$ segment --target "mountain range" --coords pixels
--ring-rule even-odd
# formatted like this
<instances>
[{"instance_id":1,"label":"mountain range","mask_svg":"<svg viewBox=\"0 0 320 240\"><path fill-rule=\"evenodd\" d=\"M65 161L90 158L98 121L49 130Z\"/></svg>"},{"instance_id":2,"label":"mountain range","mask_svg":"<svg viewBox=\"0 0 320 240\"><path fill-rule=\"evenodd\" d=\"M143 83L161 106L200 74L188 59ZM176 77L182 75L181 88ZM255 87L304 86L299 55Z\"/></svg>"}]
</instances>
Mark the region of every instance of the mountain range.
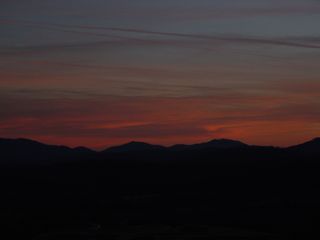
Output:
<instances>
[{"instance_id":1,"label":"mountain range","mask_svg":"<svg viewBox=\"0 0 320 240\"><path fill-rule=\"evenodd\" d=\"M163 155L167 157L171 155L175 156L180 155L184 156L189 154L193 155L197 154L201 155L210 153L222 155L229 155L233 153L253 153L256 151L278 152L309 156L315 156L320 155L320 138L316 138L307 142L300 144L284 148L267 146L263 146L249 145L240 141L225 139L216 139L206 142L188 145L184 144L178 144L167 147L159 145L154 145L142 142L137 142L133 141L122 145L110 147L101 151L95 151L85 147L80 147L72 148L60 145L49 145L32 140L23 138L15 139L0 138L0 164L48 164L65 161L73 161L87 159L99 159L103 158L107 159L121 156L128 159L132 156L144 158L151 155L157 158Z\"/></svg>"},{"instance_id":2,"label":"mountain range","mask_svg":"<svg viewBox=\"0 0 320 240\"><path fill-rule=\"evenodd\" d=\"M253 146L237 141L225 139L218 139L203 143L188 145L180 144L168 147L138 142L132 142L97 152L83 147L74 148L50 145L27 139L0 139L0 178L1 188L0 209L0 224L5 230L0 232L0 239L36 239L40 240L77 239L192 239L184 236L192 236L196 239L313 239L308 237L318 233L320 222L320 176L320 137L304 143L286 148L263 146ZM205 238L209 233L213 236Z\"/></svg>"}]
</instances>

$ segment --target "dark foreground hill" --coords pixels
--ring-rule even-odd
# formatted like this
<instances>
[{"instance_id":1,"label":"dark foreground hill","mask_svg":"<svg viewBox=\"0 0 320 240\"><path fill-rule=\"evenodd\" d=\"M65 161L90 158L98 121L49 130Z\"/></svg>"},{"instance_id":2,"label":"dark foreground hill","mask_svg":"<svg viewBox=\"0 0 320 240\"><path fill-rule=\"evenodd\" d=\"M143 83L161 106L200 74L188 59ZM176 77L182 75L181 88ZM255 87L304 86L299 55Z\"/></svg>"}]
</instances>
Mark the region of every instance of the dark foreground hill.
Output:
<instances>
[{"instance_id":1,"label":"dark foreground hill","mask_svg":"<svg viewBox=\"0 0 320 240\"><path fill-rule=\"evenodd\" d=\"M64 146L47 145L39 142L27 139L8 139L0 138L0 158L1 156L0 164L3 165L47 165L53 164L59 162L72 161L86 158L93 155L94 151L84 147L71 148Z\"/></svg>"},{"instance_id":2,"label":"dark foreground hill","mask_svg":"<svg viewBox=\"0 0 320 240\"><path fill-rule=\"evenodd\" d=\"M1 139L0 144L1 168L0 172L1 188L0 213L3 239L110 239L307 239L318 233L320 214L320 150L320 143L318 139L290 148L281 148L252 146L240 142L229 140L214 140L207 143L192 145L176 145L168 148L135 142L100 152L96 152L83 148L74 149L58 146L51 146L28 140L15 140Z\"/></svg>"}]
</instances>

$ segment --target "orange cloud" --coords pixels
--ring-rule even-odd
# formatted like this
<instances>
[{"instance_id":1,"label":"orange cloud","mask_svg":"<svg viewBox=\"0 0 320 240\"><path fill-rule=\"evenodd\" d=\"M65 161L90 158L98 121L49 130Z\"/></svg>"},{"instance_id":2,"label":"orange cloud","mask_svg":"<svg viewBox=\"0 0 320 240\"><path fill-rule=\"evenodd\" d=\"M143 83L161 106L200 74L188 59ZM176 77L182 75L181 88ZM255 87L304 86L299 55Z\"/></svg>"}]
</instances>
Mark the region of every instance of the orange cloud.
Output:
<instances>
[{"instance_id":1,"label":"orange cloud","mask_svg":"<svg viewBox=\"0 0 320 240\"><path fill-rule=\"evenodd\" d=\"M41 99L21 97L1 98L0 123L0 135L4 137L26 137L57 144L66 144L71 146L84 145L97 148L122 143L133 140L144 141L168 145L176 143L192 143L220 137L238 139L253 144L289 145L320 135L320 112L317 103L308 102L292 103L292 99L282 97L241 94L232 97L224 96L172 98L164 97L118 97L104 96L81 99L82 98L55 98ZM303 95L299 98L295 94L294 101L302 100L307 96ZM5 108L6 104L13 107Z\"/></svg>"}]
</instances>

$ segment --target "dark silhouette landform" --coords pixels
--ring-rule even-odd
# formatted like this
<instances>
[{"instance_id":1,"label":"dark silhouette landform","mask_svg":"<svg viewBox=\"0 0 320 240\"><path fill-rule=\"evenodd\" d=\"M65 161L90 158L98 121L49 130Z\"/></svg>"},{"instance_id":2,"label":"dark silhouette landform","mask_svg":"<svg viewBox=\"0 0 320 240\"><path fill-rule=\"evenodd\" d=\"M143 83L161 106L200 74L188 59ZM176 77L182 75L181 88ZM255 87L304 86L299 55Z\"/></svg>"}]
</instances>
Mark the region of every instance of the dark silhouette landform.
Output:
<instances>
[{"instance_id":1,"label":"dark silhouette landform","mask_svg":"<svg viewBox=\"0 0 320 240\"><path fill-rule=\"evenodd\" d=\"M35 239L39 240L68 239L293 239L308 238L317 233L320 221L320 137L292 147L253 146L234 140L220 139L198 144L186 145L181 144L168 147L138 142L133 142L99 151L94 151L84 147L73 148L49 145L26 139L0 139L1 221L3 239Z\"/></svg>"}]
</instances>

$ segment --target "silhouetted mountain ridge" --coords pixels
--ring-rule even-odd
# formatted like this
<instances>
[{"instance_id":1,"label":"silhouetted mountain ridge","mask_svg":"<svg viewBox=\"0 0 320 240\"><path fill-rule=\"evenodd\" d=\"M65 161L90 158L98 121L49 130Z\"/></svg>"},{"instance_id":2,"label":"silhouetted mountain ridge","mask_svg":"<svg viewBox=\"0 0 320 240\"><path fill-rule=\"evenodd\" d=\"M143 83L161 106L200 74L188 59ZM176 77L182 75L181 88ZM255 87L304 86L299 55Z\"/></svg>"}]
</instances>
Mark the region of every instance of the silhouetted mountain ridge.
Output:
<instances>
[{"instance_id":1,"label":"silhouetted mountain ridge","mask_svg":"<svg viewBox=\"0 0 320 240\"><path fill-rule=\"evenodd\" d=\"M154 145L142 142L139 142L133 141L122 145L111 147L103 151L104 152L114 152L112 153L121 152L130 152L135 151L133 152L140 151L147 151L154 150L165 149L165 147L160 145Z\"/></svg>"},{"instance_id":2,"label":"silhouetted mountain ridge","mask_svg":"<svg viewBox=\"0 0 320 240\"><path fill-rule=\"evenodd\" d=\"M12 238L1 237L1 239L89 239L85 230L90 228L90 239L158 239L150 231L154 224L161 224L164 234L159 239L204 239L209 230L202 226L211 226L219 232L208 239L295 239L299 231L299 239L312 239L305 234L318 232L320 213L319 172L320 168L319 137L308 142L287 148L253 146L237 141L225 139L218 139L191 145L177 145L166 147L138 142L132 142L111 148L105 151L95 152L82 147L72 148L61 146L48 145L26 139L0 139L0 178L2 183L1 190L1 223ZM250 235L238 234L234 236L234 229L250 229ZM68 235L75 225L80 232L76 237ZM252 235L257 231L264 233L262 238ZM174 227L172 235L167 235L169 227ZM130 227L136 225L138 232L133 232ZM201 226L200 230L193 229L188 226ZM177 237L177 230L185 235ZM200 231L198 236L188 236ZM225 237L219 233L227 232ZM128 224L130 229L124 229ZM224 231L225 225L229 230ZM54 235L58 233L66 236Z\"/></svg>"},{"instance_id":3,"label":"silhouetted mountain ridge","mask_svg":"<svg viewBox=\"0 0 320 240\"><path fill-rule=\"evenodd\" d=\"M280 151L287 151L287 153L307 155L316 155L320 154L320 138L316 138L310 141L301 144L286 148L281 148L258 146L249 145L237 140L223 139L215 139L207 142L187 145L183 144L179 144L168 147L141 142L134 141L121 145L108 148L100 152L96 152L88 148L82 147L72 148L60 145L47 145L33 140L21 138L17 139L10 139L0 138L0 151L1 163L32 164L44 164L67 161L75 161L83 159L107 159L116 155L129 160L132 156L129 154L133 153L135 158L139 158L157 159L161 157L167 159L174 155L175 158L182 159L190 157L196 158L197 154L202 156L210 154L211 158L218 154L220 158L238 152L249 155L260 154L267 154L271 155Z\"/></svg>"},{"instance_id":4,"label":"silhouetted mountain ridge","mask_svg":"<svg viewBox=\"0 0 320 240\"><path fill-rule=\"evenodd\" d=\"M288 149L299 152L300 153L316 154L319 153L320 155L320 137L318 137L304 143L293 146L288 148Z\"/></svg>"},{"instance_id":5,"label":"silhouetted mountain ridge","mask_svg":"<svg viewBox=\"0 0 320 240\"><path fill-rule=\"evenodd\" d=\"M210 149L214 150L221 149L219 150L228 149L233 149L246 147L250 146L246 144L239 141L227 139L214 139L212 140L207 142L196 144L187 145L181 144L175 145L171 147L170 148L170 149L175 150L199 150Z\"/></svg>"},{"instance_id":6,"label":"silhouetted mountain ridge","mask_svg":"<svg viewBox=\"0 0 320 240\"><path fill-rule=\"evenodd\" d=\"M66 146L60 145L50 145L46 144L36 141L28 139L22 138L14 139L0 138L0 154L2 162L6 162L18 164L31 164L52 163L60 161L82 159L80 158L96 153L90 149L85 147L81 147L71 148Z\"/></svg>"}]
</instances>

